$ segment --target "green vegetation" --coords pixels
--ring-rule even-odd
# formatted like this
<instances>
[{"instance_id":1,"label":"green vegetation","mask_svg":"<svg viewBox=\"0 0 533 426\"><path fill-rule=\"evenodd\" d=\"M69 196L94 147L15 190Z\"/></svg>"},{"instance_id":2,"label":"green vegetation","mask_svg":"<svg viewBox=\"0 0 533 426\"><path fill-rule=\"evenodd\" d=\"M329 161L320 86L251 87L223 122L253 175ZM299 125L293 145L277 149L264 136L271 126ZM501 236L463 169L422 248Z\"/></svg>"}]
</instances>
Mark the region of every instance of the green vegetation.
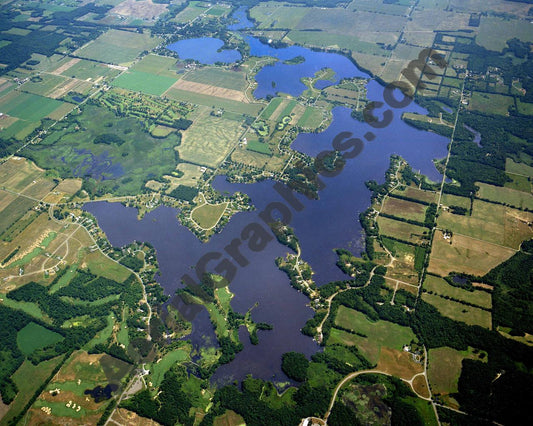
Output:
<instances>
[{"instance_id":1,"label":"green vegetation","mask_svg":"<svg viewBox=\"0 0 533 426\"><path fill-rule=\"evenodd\" d=\"M38 349L60 342L63 338L62 336L42 326L33 322L31 322L18 332L17 337L17 344L24 355L28 355Z\"/></svg>"},{"instance_id":2,"label":"green vegetation","mask_svg":"<svg viewBox=\"0 0 533 426\"><path fill-rule=\"evenodd\" d=\"M159 96L169 89L177 80L171 77L160 75L155 75L140 71L130 71L120 75L120 76L113 81L113 85L121 88Z\"/></svg>"}]
</instances>

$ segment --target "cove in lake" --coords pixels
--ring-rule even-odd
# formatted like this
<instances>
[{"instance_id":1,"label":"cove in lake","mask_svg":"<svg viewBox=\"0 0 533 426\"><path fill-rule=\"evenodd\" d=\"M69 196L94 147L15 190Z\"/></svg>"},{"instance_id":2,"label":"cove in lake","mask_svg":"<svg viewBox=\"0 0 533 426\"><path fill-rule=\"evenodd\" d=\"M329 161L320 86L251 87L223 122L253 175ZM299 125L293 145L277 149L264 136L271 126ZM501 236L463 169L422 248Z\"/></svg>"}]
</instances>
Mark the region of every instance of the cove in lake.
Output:
<instances>
[{"instance_id":1,"label":"cove in lake","mask_svg":"<svg viewBox=\"0 0 533 426\"><path fill-rule=\"evenodd\" d=\"M171 44L167 46L168 49L177 53L182 60L193 59L204 64L213 64L217 62L226 63L232 63L241 59L241 54L236 50L224 49L220 50L224 43L222 40L214 38L203 37L205 38L198 38L182 40Z\"/></svg>"},{"instance_id":2,"label":"cove in lake","mask_svg":"<svg viewBox=\"0 0 533 426\"><path fill-rule=\"evenodd\" d=\"M382 183L392 154L401 155L417 170L434 180L441 179L431 159L445 157L449 140L436 134L415 129L401 120L402 112L427 113L421 106L411 103L407 108L394 110L394 119L387 128L377 129L351 118L349 109L340 107L334 108L332 123L324 132L317 134L300 134L292 144L293 148L313 156L324 150L330 150L333 138L340 132L348 131L359 137L372 130L376 139L367 143L359 157L348 160L343 171L335 178L322 178L326 186L319 194L320 200L311 200L297 194L305 208L300 212L292 211L291 225L301 243L303 260L308 261L315 272L314 278L319 286L334 280L349 278L336 267L335 248L347 248L357 255L363 250L362 232L357 216L370 205L370 194L364 182L373 179ZM252 313L254 321L271 323L275 328L271 331L258 331L259 345L251 345L244 329L240 329L240 334L244 347L234 361L219 368L212 377L215 382L223 383L243 379L248 373L260 378L283 382L288 380L281 370L281 355L291 350L310 355L320 349L318 345L299 331L313 314L307 298L290 287L288 277L276 268L275 259L286 254L290 250L273 238L262 252L252 252L243 242L240 252L250 261L246 267L240 268L229 289L236 295L230 303L235 311L244 313L258 302ZM167 294L172 295L181 286L180 277L186 273L195 276L194 268L201 256L209 252L225 253L223 248L240 235L243 228L252 222L267 227L258 215L272 201L285 202L273 188L273 182L265 181L249 185L228 183L223 176L217 176L213 183L215 190L232 193L238 190L248 194L258 210L236 214L221 232L204 245L176 219L176 210L161 206L138 221L137 210L120 205L102 202L86 204L85 209L93 214L113 245L122 246L135 240L149 242L155 247L161 273L158 279ZM254 96L263 97L274 93L271 82L275 82L275 90L298 96L306 88L299 80L327 66L335 71L335 81L349 77L369 77L342 55L314 51L296 46L276 50L252 37L246 37L254 56L274 56L280 60L274 65L263 68L257 75L258 87ZM214 334L207 314L205 310L194 318L191 339L195 347L214 341ZM383 87L373 80L367 84L368 98L374 101L383 101ZM200 60L207 38L180 41L189 42L194 59ZM289 65L281 62L301 55L306 59L302 64ZM208 268L211 272L218 262L211 262ZM324 81L319 86L324 87L334 82Z\"/></svg>"}]
</instances>

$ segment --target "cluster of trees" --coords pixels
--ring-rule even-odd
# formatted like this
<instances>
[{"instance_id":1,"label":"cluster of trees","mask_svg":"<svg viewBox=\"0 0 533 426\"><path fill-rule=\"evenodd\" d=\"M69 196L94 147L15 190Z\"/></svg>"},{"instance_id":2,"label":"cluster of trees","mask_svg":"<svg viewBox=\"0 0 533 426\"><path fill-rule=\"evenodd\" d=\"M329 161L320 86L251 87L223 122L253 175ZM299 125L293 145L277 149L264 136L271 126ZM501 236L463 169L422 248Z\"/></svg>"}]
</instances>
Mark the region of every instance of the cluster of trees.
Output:
<instances>
[{"instance_id":1,"label":"cluster of trees","mask_svg":"<svg viewBox=\"0 0 533 426\"><path fill-rule=\"evenodd\" d=\"M183 185L178 185L175 189L170 192L169 195L178 199L184 200L187 201L192 202L197 195L198 193L198 189L196 188L191 187Z\"/></svg>"},{"instance_id":2,"label":"cluster of trees","mask_svg":"<svg viewBox=\"0 0 533 426\"><path fill-rule=\"evenodd\" d=\"M119 146L126 142L125 141L125 140L113 133L104 133L106 134L102 134L95 137L93 143L98 144L105 144L110 145L114 144Z\"/></svg>"}]
</instances>

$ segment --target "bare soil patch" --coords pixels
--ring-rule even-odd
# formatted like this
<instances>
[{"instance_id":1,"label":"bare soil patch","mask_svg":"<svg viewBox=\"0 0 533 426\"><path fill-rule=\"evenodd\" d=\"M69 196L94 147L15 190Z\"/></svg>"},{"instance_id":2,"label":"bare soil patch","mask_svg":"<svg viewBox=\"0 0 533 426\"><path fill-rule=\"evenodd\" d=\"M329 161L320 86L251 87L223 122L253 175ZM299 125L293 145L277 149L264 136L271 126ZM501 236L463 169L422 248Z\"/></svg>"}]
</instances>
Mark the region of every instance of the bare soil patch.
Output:
<instances>
[{"instance_id":1,"label":"bare soil patch","mask_svg":"<svg viewBox=\"0 0 533 426\"><path fill-rule=\"evenodd\" d=\"M240 91L205 84L184 80L183 79L178 81L172 86L173 88L201 94L211 96L248 103L244 93Z\"/></svg>"}]
</instances>

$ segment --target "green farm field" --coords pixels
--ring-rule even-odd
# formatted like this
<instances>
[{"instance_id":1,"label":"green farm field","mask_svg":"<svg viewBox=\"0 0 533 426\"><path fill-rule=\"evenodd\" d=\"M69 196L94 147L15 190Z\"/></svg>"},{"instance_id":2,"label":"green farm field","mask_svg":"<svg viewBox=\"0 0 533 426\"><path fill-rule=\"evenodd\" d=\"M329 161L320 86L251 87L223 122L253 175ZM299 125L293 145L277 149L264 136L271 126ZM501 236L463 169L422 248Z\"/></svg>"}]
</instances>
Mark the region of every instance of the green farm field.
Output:
<instances>
[{"instance_id":1,"label":"green farm field","mask_svg":"<svg viewBox=\"0 0 533 426\"><path fill-rule=\"evenodd\" d=\"M474 92L470 101L468 108L474 110L486 113L491 113L495 114L506 115L508 112L509 107L513 105L514 101L512 97L503 95L480 92Z\"/></svg>"},{"instance_id":2,"label":"green farm field","mask_svg":"<svg viewBox=\"0 0 533 426\"><path fill-rule=\"evenodd\" d=\"M113 85L124 89L160 96L172 86L177 80L174 78L161 75L155 75L140 71L129 71L119 76L113 81Z\"/></svg>"},{"instance_id":3,"label":"green farm field","mask_svg":"<svg viewBox=\"0 0 533 426\"><path fill-rule=\"evenodd\" d=\"M485 291L476 290L472 291L465 290L451 285L442 278L427 274L423 286L424 290L431 291L439 295L446 296L472 304L480 306L488 309L492 309L492 299L491 294Z\"/></svg>"},{"instance_id":4,"label":"green farm field","mask_svg":"<svg viewBox=\"0 0 533 426\"><path fill-rule=\"evenodd\" d=\"M185 80L234 90L243 91L247 86L246 78L244 73L236 71L229 71L213 67L208 67L189 72L182 78Z\"/></svg>"},{"instance_id":5,"label":"green farm field","mask_svg":"<svg viewBox=\"0 0 533 426\"><path fill-rule=\"evenodd\" d=\"M42 362L37 365L33 365L30 361L26 360L24 362L14 374L12 378L19 391L8 412L1 420L1 424L8 424L10 420L20 412L29 401L39 387L49 376L57 365L62 361L62 357L58 357Z\"/></svg>"},{"instance_id":6,"label":"green farm field","mask_svg":"<svg viewBox=\"0 0 533 426\"><path fill-rule=\"evenodd\" d=\"M470 348L465 351L460 351L447 347L443 347L435 349L430 349L428 355L429 359L428 370L428 379L435 394L449 394L458 392L458 382L461 372L463 359L487 359L482 356L483 352L474 353L474 349Z\"/></svg>"},{"instance_id":7,"label":"green farm field","mask_svg":"<svg viewBox=\"0 0 533 426\"><path fill-rule=\"evenodd\" d=\"M424 293L421 298L426 302L431 304L436 307L441 314L457 321L461 321L469 325L478 325L490 329L492 325L491 313L487 311L450 300L432 294Z\"/></svg>"},{"instance_id":8,"label":"green farm field","mask_svg":"<svg viewBox=\"0 0 533 426\"><path fill-rule=\"evenodd\" d=\"M506 204L519 208L533 210L533 196L530 192L526 192L504 187L499 187L479 182L475 182L480 188L477 195L481 198Z\"/></svg>"},{"instance_id":9,"label":"green farm field","mask_svg":"<svg viewBox=\"0 0 533 426\"><path fill-rule=\"evenodd\" d=\"M62 102L33 94L16 91L12 91L7 95L0 99L0 107L4 113L30 122L37 121L45 117L61 106Z\"/></svg>"},{"instance_id":10,"label":"green farm field","mask_svg":"<svg viewBox=\"0 0 533 426\"><path fill-rule=\"evenodd\" d=\"M159 75L163 76L170 77L177 79L177 75L175 66L176 64L176 59L174 58L156 55L154 54L150 54L145 56L131 68L134 71L141 72L154 75Z\"/></svg>"},{"instance_id":11,"label":"green farm field","mask_svg":"<svg viewBox=\"0 0 533 426\"><path fill-rule=\"evenodd\" d=\"M354 310L341 305L338 309L337 315L334 323L342 327L367 336L367 338L353 334L355 337L354 343L369 360L373 363L377 363L382 346L394 349L401 350L403 346L409 343L416 338L412 331L407 327L403 327L387 321L381 321L373 322L369 321L363 313ZM351 334L344 331L332 329L331 335L328 344L338 343L342 343L342 335L347 334Z\"/></svg>"},{"instance_id":12,"label":"green farm field","mask_svg":"<svg viewBox=\"0 0 533 426\"><path fill-rule=\"evenodd\" d=\"M205 114L204 116L195 121L193 125L183 133L182 142L178 149L181 158L186 161L210 167L216 167L222 162L229 152L238 141L243 129L240 123L230 120Z\"/></svg>"},{"instance_id":13,"label":"green farm field","mask_svg":"<svg viewBox=\"0 0 533 426\"><path fill-rule=\"evenodd\" d=\"M101 77L107 77L112 78L116 76L121 72L119 70L112 68L100 63L86 60L82 60L69 67L60 73L61 75L79 79L82 80L89 80L87 79L95 80Z\"/></svg>"},{"instance_id":14,"label":"green farm field","mask_svg":"<svg viewBox=\"0 0 533 426\"><path fill-rule=\"evenodd\" d=\"M206 203L195 208L191 213L191 219L198 224L201 228L205 229L209 229L215 226L224 212L227 206L227 203L213 204Z\"/></svg>"},{"instance_id":15,"label":"green farm field","mask_svg":"<svg viewBox=\"0 0 533 426\"><path fill-rule=\"evenodd\" d=\"M423 237L428 234L427 228L418 226L384 217L378 217L378 224L381 234L395 237L396 238L416 244L423 242Z\"/></svg>"},{"instance_id":16,"label":"green farm field","mask_svg":"<svg viewBox=\"0 0 533 426\"><path fill-rule=\"evenodd\" d=\"M132 61L142 52L146 50L150 50L155 47L162 41L156 37L152 38L148 32L141 34L135 32L115 30L111 29L75 52L76 56L112 64L126 64Z\"/></svg>"},{"instance_id":17,"label":"green farm field","mask_svg":"<svg viewBox=\"0 0 533 426\"><path fill-rule=\"evenodd\" d=\"M205 6L203 2L197 1L191 1L186 9L177 14L173 21L179 23L185 23L190 21L196 18L209 9L209 7Z\"/></svg>"},{"instance_id":18,"label":"green farm field","mask_svg":"<svg viewBox=\"0 0 533 426\"><path fill-rule=\"evenodd\" d=\"M59 334L47 329L33 322L31 322L17 333L17 344L22 352L27 356L37 349L43 348L43 347L60 342L64 338Z\"/></svg>"},{"instance_id":19,"label":"green farm field","mask_svg":"<svg viewBox=\"0 0 533 426\"><path fill-rule=\"evenodd\" d=\"M533 177L533 167L521 162L516 162L511 159L512 158L507 158L506 161L506 166L505 171L514 174L522 175L530 177Z\"/></svg>"}]
</instances>

